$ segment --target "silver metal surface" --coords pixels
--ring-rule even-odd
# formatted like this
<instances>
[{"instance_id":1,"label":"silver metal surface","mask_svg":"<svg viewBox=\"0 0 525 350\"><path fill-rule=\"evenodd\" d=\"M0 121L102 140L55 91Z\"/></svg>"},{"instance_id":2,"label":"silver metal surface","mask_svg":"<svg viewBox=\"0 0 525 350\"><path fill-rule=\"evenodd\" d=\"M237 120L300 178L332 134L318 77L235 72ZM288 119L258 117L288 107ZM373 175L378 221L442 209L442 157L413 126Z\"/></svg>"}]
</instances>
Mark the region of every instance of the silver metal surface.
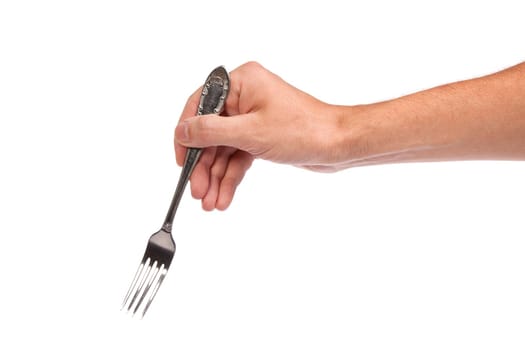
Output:
<instances>
[{"instance_id":1,"label":"silver metal surface","mask_svg":"<svg viewBox=\"0 0 525 350\"><path fill-rule=\"evenodd\" d=\"M134 315L138 312L144 316L163 282L175 254L176 246L171 233L174 217L188 181L195 166L199 159L202 150L198 148L188 148L184 164L180 174L176 189L162 228L149 238L146 250L133 280L123 301L122 308L130 312ZM203 87L196 115L215 114L221 114L230 88L229 74L224 67L220 66L213 70L207 78Z\"/></svg>"}]
</instances>

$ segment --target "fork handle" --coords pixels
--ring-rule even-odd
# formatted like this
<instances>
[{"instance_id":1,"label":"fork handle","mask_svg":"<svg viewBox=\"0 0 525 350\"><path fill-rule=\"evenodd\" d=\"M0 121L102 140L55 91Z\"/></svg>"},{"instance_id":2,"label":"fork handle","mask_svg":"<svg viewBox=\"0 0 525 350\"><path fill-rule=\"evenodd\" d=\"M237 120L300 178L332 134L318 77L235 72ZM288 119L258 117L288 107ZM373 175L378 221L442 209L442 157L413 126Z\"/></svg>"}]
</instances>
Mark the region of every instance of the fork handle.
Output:
<instances>
[{"instance_id":1,"label":"fork handle","mask_svg":"<svg viewBox=\"0 0 525 350\"><path fill-rule=\"evenodd\" d=\"M223 111L226 98L228 94L230 85L229 75L223 65L214 69L209 75L206 80L202 90L198 108L197 115L215 114L219 114ZM162 230L171 233L172 226L175 214L178 207L188 181L192 173L194 168L198 161L202 152L202 148L188 148L185 159L173 198L171 203L163 225Z\"/></svg>"}]
</instances>

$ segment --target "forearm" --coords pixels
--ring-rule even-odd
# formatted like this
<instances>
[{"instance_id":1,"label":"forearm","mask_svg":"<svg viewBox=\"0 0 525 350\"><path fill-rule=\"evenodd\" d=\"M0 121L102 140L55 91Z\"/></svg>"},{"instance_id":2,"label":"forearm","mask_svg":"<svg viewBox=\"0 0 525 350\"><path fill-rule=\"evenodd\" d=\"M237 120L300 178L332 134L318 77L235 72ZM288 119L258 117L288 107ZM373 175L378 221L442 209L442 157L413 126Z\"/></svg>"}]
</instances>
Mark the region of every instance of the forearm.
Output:
<instances>
[{"instance_id":1,"label":"forearm","mask_svg":"<svg viewBox=\"0 0 525 350\"><path fill-rule=\"evenodd\" d=\"M349 166L383 163L450 160L501 159L514 160L525 159L525 62L519 65L489 76L446 85L381 103L354 107L341 107L343 124L347 135L341 139L343 152L348 154Z\"/></svg>"}]
</instances>

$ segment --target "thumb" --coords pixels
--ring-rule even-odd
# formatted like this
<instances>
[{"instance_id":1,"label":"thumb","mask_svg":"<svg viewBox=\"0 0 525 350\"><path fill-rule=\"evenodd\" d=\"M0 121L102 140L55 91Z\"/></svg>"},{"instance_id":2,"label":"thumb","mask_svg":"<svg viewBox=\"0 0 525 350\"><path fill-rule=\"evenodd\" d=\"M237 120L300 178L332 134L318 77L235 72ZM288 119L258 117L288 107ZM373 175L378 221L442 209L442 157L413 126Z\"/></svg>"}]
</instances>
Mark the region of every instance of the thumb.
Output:
<instances>
[{"instance_id":1,"label":"thumb","mask_svg":"<svg viewBox=\"0 0 525 350\"><path fill-rule=\"evenodd\" d=\"M225 117L214 115L208 115L192 117L183 120L175 129L175 138L177 142L187 147L195 147L202 148L212 146L229 146L243 150L247 149L253 133L253 115L248 114Z\"/></svg>"}]
</instances>

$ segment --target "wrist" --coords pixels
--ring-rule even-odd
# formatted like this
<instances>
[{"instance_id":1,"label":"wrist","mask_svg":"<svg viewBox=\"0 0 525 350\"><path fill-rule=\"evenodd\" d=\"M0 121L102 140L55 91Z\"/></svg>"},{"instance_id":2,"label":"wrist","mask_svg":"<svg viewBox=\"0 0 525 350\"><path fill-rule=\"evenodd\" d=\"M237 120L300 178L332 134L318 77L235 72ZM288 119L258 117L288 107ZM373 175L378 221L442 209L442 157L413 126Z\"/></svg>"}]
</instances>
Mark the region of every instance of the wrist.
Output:
<instances>
[{"instance_id":1,"label":"wrist","mask_svg":"<svg viewBox=\"0 0 525 350\"><path fill-rule=\"evenodd\" d=\"M370 122L376 112L371 105L358 105L354 106L331 106L333 115L335 115L335 130L330 149L332 150L331 154L330 163L335 164L341 164L343 169L349 166L354 162L373 157L378 153L377 141L378 135L377 126Z\"/></svg>"}]
</instances>

